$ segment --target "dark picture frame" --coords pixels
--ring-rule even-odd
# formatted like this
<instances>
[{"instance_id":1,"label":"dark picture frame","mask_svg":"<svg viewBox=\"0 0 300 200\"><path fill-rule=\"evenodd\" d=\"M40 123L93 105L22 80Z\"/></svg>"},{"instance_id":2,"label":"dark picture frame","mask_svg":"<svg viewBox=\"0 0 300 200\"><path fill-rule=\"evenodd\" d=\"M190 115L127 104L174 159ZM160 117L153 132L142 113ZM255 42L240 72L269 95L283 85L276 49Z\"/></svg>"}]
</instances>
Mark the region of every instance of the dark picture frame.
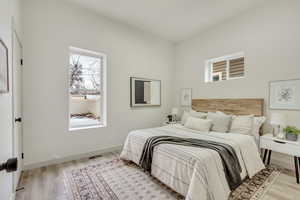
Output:
<instances>
[{"instance_id":1,"label":"dark picture frame","mask_svg":"<svg viewBox=\"0 0 300 200\"><path fill-rule=\"evenodd\" d=\"M8 53L8 49L3 40L1 38L0 41L0 93L8 93L9 91L9 72Z\"/></svg>"},{"instance_id":2,"label":"dark picture frame","mask_svg":"<svg viewBox=\"0 0 300 200\"><path fill-rule=\"evenodd\" d=\"M161 106L161 80L150 79L146 78L130 77L130 106L133 107L140 107L159 106L157 107ZM137 97L139 101L141 96L141 95L136 92L136 83L139 82L143 82L143 83L147 82L149 83L154 82L159 85L158 86L157 89L159 90L155 93L157 96L156 98L157 102L145 103L147 102L137 102ZM143 97L145 95L143 94L142 94Z\"/></svg>"}]
</instances>

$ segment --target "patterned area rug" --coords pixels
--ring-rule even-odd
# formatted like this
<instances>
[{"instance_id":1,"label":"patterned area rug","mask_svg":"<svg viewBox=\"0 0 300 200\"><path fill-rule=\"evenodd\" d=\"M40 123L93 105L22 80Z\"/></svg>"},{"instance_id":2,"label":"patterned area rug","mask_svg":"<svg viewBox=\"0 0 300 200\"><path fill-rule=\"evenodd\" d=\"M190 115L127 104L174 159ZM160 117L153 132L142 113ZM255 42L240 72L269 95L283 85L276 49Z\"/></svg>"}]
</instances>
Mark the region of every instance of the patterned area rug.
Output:
<instances>
[{"instance_id":1,"label":"patterned area rug","mask_svg":"<svg viewBox=\"0 0 300 200\"><path fill-rule=\"evenodd\" d=\"M109 160L101 160L95 164L89 165L82 168L69 170L64 172L64 177L66 188L68 192L68 196L70 200L141 200L139 199L148 200L179 200L184 199L184 197L173 191L153 177L147 174L140 168L136 164L128 163L116 158L113 158ZM269 167L263 170L250 180L250 179L245 180L242 185L238 187L235 191L233 191L229 199L232 200L255 200L260 199L267 190L280 174L280 171L273 167Z\"/></svg>"}]
</instances>

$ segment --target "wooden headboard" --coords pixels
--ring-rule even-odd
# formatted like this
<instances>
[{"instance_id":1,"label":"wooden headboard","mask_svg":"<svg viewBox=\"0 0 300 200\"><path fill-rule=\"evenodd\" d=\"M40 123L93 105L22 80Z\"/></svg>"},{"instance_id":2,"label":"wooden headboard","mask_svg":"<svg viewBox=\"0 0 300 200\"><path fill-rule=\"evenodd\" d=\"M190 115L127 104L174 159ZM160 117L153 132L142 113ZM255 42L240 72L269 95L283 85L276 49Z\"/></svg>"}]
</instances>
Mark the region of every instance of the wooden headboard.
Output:
<instances>
[{"instance_id":1,"label":"wooden headboard","mask_svg":"<svg viewBox=\"0 0 300 200\"><path fill-rule=\"evenodd\" d=\"M252 114L256 116L263 116L264 114L264 99L193 99L192 102L192 109L199 112L214 112L219 111L223 112L227 114L240 115L250 115Z\"/></svg>"}]
</instances>

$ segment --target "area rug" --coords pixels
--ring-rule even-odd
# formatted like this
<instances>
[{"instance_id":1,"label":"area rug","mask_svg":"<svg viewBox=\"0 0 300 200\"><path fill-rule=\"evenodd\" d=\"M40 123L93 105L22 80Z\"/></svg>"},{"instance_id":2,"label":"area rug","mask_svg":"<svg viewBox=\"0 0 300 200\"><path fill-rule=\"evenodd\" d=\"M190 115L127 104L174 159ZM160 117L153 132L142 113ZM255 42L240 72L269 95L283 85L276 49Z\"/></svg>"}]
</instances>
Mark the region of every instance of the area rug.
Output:
<instances>
[{"instance_id":1,"label":"area rug","mask_svg":"<svg viewBox=\"0 0 300 200\"><path fill-rule=\"evenodd\" d=\"M125 162L117 158L113 158L109 160L99 161L81 168L64 171L64 175L65 185L68 192L68 198L71 200L141 200L180 200L185 198L183 196L173 191L156 179L145 172L135 164ZM280 171L273 167L268 167L260 172L251 179L246 179L241 186L231 193L229 200L259 200L272 184L276 178L280 175Z\"/></svg>"}]
</instances>

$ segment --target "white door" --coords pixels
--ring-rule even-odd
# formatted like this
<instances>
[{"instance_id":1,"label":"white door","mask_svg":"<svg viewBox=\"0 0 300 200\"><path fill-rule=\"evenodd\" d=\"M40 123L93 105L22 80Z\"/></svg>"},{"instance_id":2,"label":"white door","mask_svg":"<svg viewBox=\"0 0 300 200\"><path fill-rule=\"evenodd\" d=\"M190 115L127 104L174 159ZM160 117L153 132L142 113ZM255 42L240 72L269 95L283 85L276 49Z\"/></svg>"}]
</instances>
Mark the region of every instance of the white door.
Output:
<instances>
[{"instance_id":1,"label":"white door","mask_svg":"<svg viewBox=\"0 0 300 200\"><path fill-rule=\"evenodd\" d=\"M9 83L9 93L0 93L0 164L5 163L8 159L12 157L12 114L12 97L11 86ZM0 38L8 49L9 57L9 69L11 69L11 50L10 30L9 17L9 1L4 1L0 0ZM12 178L12 174L8 173L3 169L0 173L0 200L8 200L13 198ZM11 70L9 70L10 73L9 80L11 84ZM2 64L3 59L0 59L0 63ZM2 85L4 83L0 81Z\"/></svg>"},{"instance_id":2,"label":"white door","mask_svg":"<svg viewBox=\"0 0 300 200\"><path fill-rule=\"evenodd\" d=\"M23 150L22 145L22 46L20 42L16 33L14 31L13 36L13 85L12 83L13 91L13 117L14 121L13 132L13 157L19 158L18 159L18 169L13 175L13 189L17 189L22 169L22 154Z\"/></svg>"}]
</instances>

